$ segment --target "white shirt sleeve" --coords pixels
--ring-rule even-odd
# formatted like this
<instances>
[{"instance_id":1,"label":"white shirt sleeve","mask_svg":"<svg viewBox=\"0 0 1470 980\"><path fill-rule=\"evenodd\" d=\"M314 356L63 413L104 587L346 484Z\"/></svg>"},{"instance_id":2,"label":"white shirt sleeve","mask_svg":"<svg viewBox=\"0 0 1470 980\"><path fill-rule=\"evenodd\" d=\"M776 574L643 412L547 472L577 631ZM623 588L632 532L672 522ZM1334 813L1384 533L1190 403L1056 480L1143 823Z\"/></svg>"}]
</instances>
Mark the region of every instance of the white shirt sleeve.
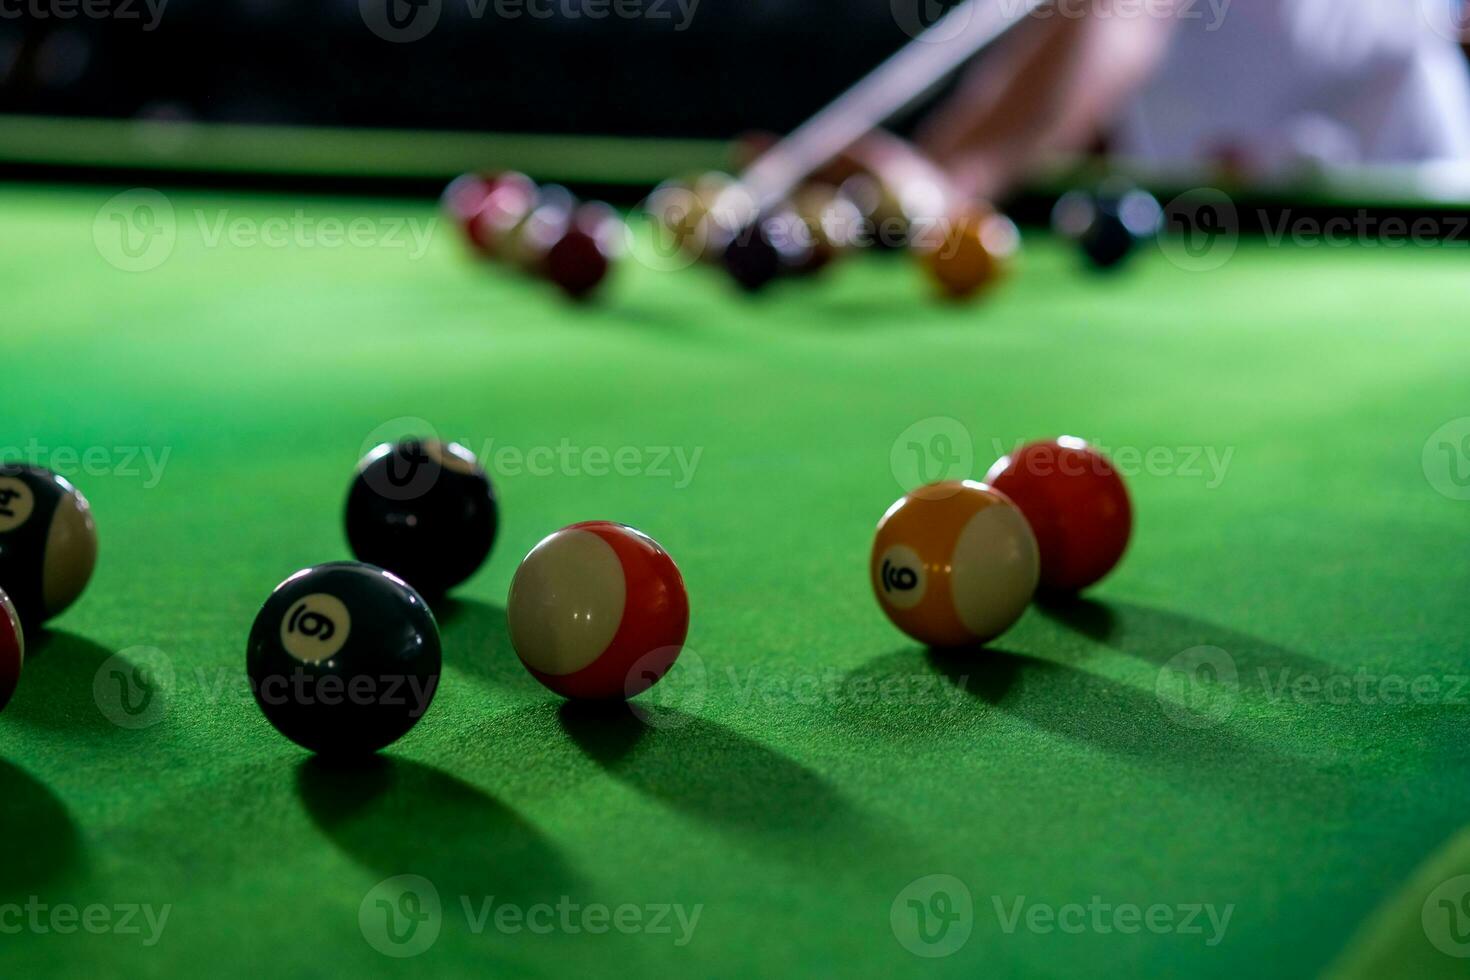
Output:
<instances>
[{"instance_id":1,"label":"white shirt sleeve","mask_svg":"<svg viewBox=\"0 0 1470 980\"><path fill-rule=\"evenodd\" d=\"M1430 15L1434 0L1186 0L1172 44L1159 70L1126 110L1116 133L1118 152L1153 167L1199 166L1227 150L1246 156L1263 175L1279 175L1306 162L1321 165L1431 161L1470 163L1470 71L1449 26Z\"/></svg>"}]
</instances>

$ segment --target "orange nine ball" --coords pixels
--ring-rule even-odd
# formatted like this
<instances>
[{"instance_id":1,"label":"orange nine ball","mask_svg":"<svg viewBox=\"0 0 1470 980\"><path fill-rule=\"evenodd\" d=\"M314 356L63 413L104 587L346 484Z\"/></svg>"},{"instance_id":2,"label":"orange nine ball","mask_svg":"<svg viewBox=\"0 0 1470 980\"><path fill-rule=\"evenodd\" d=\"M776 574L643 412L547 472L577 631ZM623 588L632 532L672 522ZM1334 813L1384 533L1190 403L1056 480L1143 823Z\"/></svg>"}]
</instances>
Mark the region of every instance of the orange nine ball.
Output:
<instances>
[{"instance_id":1,"label":"orange nine ball","mask_svg":"<svg viewBox=\"0 0 1470 980\"><path fill-rule=\"evenodd\" d=\"M1036 590L1039 569L1037 543L1024 517L1011 501L993 488L971 481L947 481L918 488L892 505L879 523L870 558L870 577L880 606L896 626L912 638L931 647L948 648L983 644L1002 634L1022 615Z\"/></svg>"},{"instance_id":2,"label":"orange nine ball","mask_svg":"<svg viewBox=\"0 0 1470 980\"><path fill-rule=\"evenodd\" d=\"M967 299L991 287L1004 278L1014 257L1019 250L1020 236L1015 224L1007 217L986 206L972 205L915 230L912 246L930 277L945 295L956 300Z\"/></svg>"}]
</instances>

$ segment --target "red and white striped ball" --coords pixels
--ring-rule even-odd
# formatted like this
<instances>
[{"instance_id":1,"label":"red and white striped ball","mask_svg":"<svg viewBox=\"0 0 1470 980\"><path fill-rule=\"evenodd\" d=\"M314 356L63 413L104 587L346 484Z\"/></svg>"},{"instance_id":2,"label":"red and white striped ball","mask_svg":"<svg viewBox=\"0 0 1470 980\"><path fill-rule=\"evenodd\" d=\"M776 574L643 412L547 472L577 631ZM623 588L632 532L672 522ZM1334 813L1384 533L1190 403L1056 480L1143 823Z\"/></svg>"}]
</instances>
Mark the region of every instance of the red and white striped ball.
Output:
<instances>
[{"instance_id":1,"label":"red and white striped ball","mask_svg":"<svg viewBox=\"0 0 1470 980\"><path fill-rule=\"evenodd\" d=\"M4 709L17 687L24 658L24 639L20 619L14 606L4 592L0 592L0 710Z\"/></svg>"},{"instance_id":2,"label":"red and white striped ball","mask_svg":"<svg viewBox=\"0 0 1470 980\"><path fill-rule=\"evenodd\" d=\"M570 699L589 700L627 699L645 691L663 677L680 654L689 628L689 605L683 579L672 558L648 535L624 525L601 520L571 525L545 538L524 558L511 583L507 609L510 636L516 652L531 674L550 690Z\"/></svg>"}]
</instances>

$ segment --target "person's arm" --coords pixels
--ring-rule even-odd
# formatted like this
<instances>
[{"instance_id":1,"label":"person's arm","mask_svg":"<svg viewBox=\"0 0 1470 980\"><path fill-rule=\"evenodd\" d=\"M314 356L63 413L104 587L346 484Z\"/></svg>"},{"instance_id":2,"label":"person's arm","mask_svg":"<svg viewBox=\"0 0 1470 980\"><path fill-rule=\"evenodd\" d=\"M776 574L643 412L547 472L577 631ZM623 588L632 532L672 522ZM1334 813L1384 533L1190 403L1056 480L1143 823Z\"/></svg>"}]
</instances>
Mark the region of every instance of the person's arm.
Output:
<instances>
[{"instance_id":1,"label":"person's arm","mask_svg":"<svg viewBox=\"0 0 1470 980\"><path fill-rule=\"evenodd\" d=\"M1173 16L1143 14L1136 4L1119 13L1108 0L1094 0L1085 11L1073 5L1024 25L1005 45L992 52L961 82L955 94L933 112L920 130L918 144L944 168L960 193L992 198L1005 194L1039 159L1054 152L1083 150L1115 117L1129 96L1142 86L1161 60L1174 24Z\"/></svg>"}]
</instances>

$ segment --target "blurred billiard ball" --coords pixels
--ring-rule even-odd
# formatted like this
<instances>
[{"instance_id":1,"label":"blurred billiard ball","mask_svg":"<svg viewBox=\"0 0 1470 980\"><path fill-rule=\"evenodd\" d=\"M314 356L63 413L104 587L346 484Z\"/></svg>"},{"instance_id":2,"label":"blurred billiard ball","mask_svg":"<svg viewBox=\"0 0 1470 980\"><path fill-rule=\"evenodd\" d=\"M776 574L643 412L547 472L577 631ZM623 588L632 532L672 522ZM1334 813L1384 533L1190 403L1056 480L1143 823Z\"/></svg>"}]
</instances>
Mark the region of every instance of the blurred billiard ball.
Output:
<instances>
[{"instance_id":1,"label":"blurred billiard ball","mask_svg":"<svg viewBox=\"0 0 1470 980\"><path fill-rule=\"evenodd\" d=\"M861 242L868 247L883 249L898 249L907 245L910 228L910 216L904 211L903 206L889 186L872 174L860 172L845 179L839 188L841 196L852 204L860 216Z\"/></svg>"},{"instance_id":2,"label":"blurred billiard ball","mask_svg":"<svg viewBox=\"0 0 1470 980\"><path fill-rule=\"evenodd\" d=\"M935 649L981 645L999 636L1019 619L1034 595L1038 580L1037 542L1021 511L1000 492L974 481L948 481L917 488L893 504L879 522L870 556L870 578L880 607L898 628L917 641Z\"/></svg>"},{"instance_id":3,"label":"blurred billiard ball","mask_svg":"<svg viewBox=\"0 0 1470 980\"><path fill-rule=\"evenodd\" d=\"M577 203L575 196L565 187L558 185L547 185L540 188L534 205L521 222L516 225L503 237L496 254L526 274L537 276L544 275L548 253L569 228Z\"/></svg>"},{"instance_id":4,"label":"blurred billiard ball","mask_svg":"<svg viewBox=\"0 0 1470 980\"><path fill-rule=\"evenodd\" d=\"M440 204L445 215L458 226L473 246L483 252L483 245L477 238L475 227L477 218L487 198L492 192L498 180L496 176L477 173L466 173L457 177L449 184L441 195Z\"/></svg>"},{"instance_id":5,"label":"blurred billiard ball","mask_svg":"<svg viewBox=\"0 0 1470 980\"><path fill-rule=\"evenodd\" d=\"M19 616L10 600L4 593L0 591L0 710L4 709L17 687L24 660L24 635Z\"/></svg>"},{"instance_id":6,"label":"blurred billiard ball","mask_svg":"<svg viewBox=\"0 0 1470 980\"><path fill-rule=\"evenodd\" d=\"M512 645L529 672L546 687L566 698L582 700L614 700L634 697L661 679L681 652L689 625L689 605L681 573L670 556L648 535L619 523L595 521L572 525L545 538L524 558L512 581L507 604L507 617Z\"/></svg>"},{"instance_id":7,"label":"blurred billiard ball","mask_svg":"<svg viewBox=\"0 0 1470 980\"><path fill-rule=\"evenodd\" d=\"M785 204L759 214L737 230L723 243L722 264L737 286L750 293L760 292L780 276L797 272L811 263L814 246L809 229L793 208Z\"/></svg>"},{"instance_id":8,"label":"blurred billiard ball","mask_svg":"<svg viewBox=\"0 0 1470 980\"><path fill-rule=\"evenodd\" d=\"M567 230L548 250L545 262L545 272L548 279L572 299L583 299L592 294L608 275L624 243L624 225L618 215L606 204L588 203L579 206L573 214Z\"/></svg>"},{"instance_id":9,"label":"blurred billiard ball","mask_svg":"<svg viewBox=\"0 0 1470 980\"><path fill-rule=\"evenodd\" d=\"M985 481L1011 498L1027 519L1037 539L1040 555L1042 589L1054 592L1073 593L1098 581L1117 565L1128 545L1132 526L1132 508L1127 488L1115 466L1100 452L1075 436L1030 443L997 461L988 472Z\"/></svg>"},{"instance_id":10,"label":"blurred billiard ball","mask_svg":"<svg viewBox=\"0 0 1470 980\"><path fill-rule=\"evenodd\" d=\"M800 221L799 230L804 231L802 255L798 256L792 272L803 275L819 272L857 245L865 236L865 219L856 204L832 185L810 181L798 189L793 198L793 208Z\"/></svg>"},{"instance_id":11,"label":"blurred billiard ball","mask_svg":"<svg viewBox=\"0 0 1470 980\"><path fill-rule=\"evenodd\" d=\"M46 469L23 464L0 464L0 591L6 592L26 627L32 629L66 609L78 598L90 579L96 563L97 535L89 503L69 481Z\"/></svg>"},{"instance_id":12,"label":"blurred billiard ball","mask_svg":"<svg viewBox=\"0 0 1470 980\"><path fill-rule=\"evenodd\" d=\"M498 528L498 506L489 477L469 450L457 444L430 440L411 439L375 446L359 463L347 496L345 525L349 545L358 560L387 569L427 595L438 597L470 577L484 563L492 548Z\"/></svg>"},{"instance_id":13,"label":"blurred billiard ball","mask_svg":"<svg viewBox=\"0 0 1470 980\"><path fill-rule=\"evenodd\" d=\"M356 562L323 564L297 572L276 587L257 614L247 643L247 673L256 702L274 727L293 742L320 755L369 754L390 745L414 727L428 709L437 690L441 668L441 645L436 621L422 597L399 578L379 568Z\"/></svg>"},{"instance_id":14,"label":"blurred billiard ball","mask_svg":"<svg viewBox=\"0 0 1470 980\"><path fill-rule=\"evenodd\" d=\"M682 180L667 180L657 185L642 204L642 213L650 223L656 235L655 245L669 254L686 251L686 238L698 206L698 200L690 182Z\"/></svg>"},{"instance_id":15,"label":"blurred billiard ball","mask_svg":"<svg viewBox=\"0 0 1470 980\"><path fill-rule=\"evenodd\" d=\"M910 245L932 280L945 296L958 300L967 299L991 288L1005 277L1020 247L1020 236L1015 224L1008 218L984 204L971 204L950 212L948 216L936 221L916 222L911 229Z\"/></svg>"},{"instance_id":16,"label":"blurred billiard ball","mask_svg":"<svg viewBox=\"0 0 1470 980\"><path fill-rule=\"evenodd\" d=\"M1071 191L1059 199L1052 213L1053 228L1060 235L1077 243L1090 266L1100 272L1120 268L1141 245L1155 239L1162 222L1162 208L1151 193L1119 179L1107 181L1095 192Z\"/></svg>"},{"instance_id":17,"label":"blurred billiard ball","mask_svg":"<svg viewBox=\"0 0 1470 980\"><path fill-rule=\"evenodd\" d=\"M467 231L470 240L483 255L490 258L501 258L507 236L526 219L536 205L539 191L534 182L527 176L510 170L497 176L487 190L471 218Z\"/></svg>"},{"instance_id":18,"label":"blurred billiard ball","mask_svg":"<svg viewBox=\"0 0 1470 980\"><path fill-rule=\"evenodd\" d=\"M753 293L761 291L780 275L783 263L780 251L772 239L771 230L766 221L758 219L734 233L723 245L721 259L724 268L736 284L745 291Z\"/></svg>"},{"instance_id":19,"label":"blurred billiard ball","mask_svg":"<svg viewBox=\"0 0 1470 980\"><path fill-rule=\"evenodd\" d=\"M714 262L719 259L723 247L730 237L746 221L747 196L732 176L718 171L707 171L687 181L664 183L648 199L647 208L667 238L685 255L692 259Z\"/></svg>"}]
</instances>

